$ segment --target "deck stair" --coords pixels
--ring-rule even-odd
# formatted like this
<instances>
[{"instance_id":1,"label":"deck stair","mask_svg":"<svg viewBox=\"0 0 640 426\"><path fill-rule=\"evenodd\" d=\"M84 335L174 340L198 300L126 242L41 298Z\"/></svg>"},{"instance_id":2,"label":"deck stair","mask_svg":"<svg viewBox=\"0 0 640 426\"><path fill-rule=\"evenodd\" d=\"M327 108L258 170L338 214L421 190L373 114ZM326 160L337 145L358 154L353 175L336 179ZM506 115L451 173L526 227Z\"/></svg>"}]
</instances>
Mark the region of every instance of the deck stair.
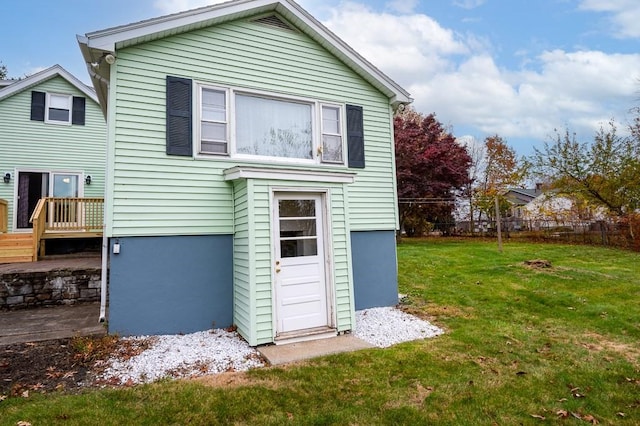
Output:
<instances>
[{"instance_id":1,"label":"deck stair","mask_svg":"<svg viewBox=\"0 0 640 426\"><path fill-rule=\"evenodd\" d=\"M33 233L0 233L0 263L7 263L30 262L34 261L34 238Z\"/></svg>"}]
</instances>

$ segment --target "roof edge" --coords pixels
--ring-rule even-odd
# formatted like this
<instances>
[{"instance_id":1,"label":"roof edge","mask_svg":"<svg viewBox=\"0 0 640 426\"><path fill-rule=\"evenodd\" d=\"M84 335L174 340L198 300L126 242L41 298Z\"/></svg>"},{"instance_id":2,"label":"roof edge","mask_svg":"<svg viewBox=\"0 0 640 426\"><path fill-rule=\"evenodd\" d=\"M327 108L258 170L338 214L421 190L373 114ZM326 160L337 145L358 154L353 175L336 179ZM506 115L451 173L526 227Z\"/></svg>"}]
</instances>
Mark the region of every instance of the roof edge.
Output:
<instances>
[{"instance_id":1,"label":"roof edge","mask_svg":"<svg viewBox=\"0 0 640 426\"><path fill-rule=\"evenodd\" d=\"M99 100L95 92L88 86L83 83L77 78L63 68L61 65L56 64L48 68L16 82L4 88L0 93L0 100L3 100L38 84L48 80L56 76L60 76L98 104L99 104Z\"/></svg>"}]
</instances>

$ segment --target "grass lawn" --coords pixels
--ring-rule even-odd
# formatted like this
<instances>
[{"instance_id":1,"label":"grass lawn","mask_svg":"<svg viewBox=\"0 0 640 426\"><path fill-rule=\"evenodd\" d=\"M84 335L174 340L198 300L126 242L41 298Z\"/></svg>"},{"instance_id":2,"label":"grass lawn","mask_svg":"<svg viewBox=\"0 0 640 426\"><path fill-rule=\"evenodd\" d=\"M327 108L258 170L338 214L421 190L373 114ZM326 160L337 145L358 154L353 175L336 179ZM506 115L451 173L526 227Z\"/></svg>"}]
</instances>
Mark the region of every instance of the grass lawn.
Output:
<instances>
[{"instance_id":1,"label":"grass lawn","mask_svg":"<svg viewBox=\"0 0 640 426\"><path fill-rule=\"evenodd\" d=\"M400 292L407 294L406 309L446 329L446 334L437 338L401 344L388 349L375 349L326 357L282 368L268 368L189 381L163 382L126 389L90 391L80 395L32 395L29 399L11 398L0 402L0 424L13 425L22 420L34 425L115 424L374 424L501 425L549 423L570 424L640 424L640 254L593 247L507 243L499 254L495 242L428 240L403 242L398 248ZM525 267L524 260L547 259L553 267L544 269Z\"/></svg>"}]
</instances>

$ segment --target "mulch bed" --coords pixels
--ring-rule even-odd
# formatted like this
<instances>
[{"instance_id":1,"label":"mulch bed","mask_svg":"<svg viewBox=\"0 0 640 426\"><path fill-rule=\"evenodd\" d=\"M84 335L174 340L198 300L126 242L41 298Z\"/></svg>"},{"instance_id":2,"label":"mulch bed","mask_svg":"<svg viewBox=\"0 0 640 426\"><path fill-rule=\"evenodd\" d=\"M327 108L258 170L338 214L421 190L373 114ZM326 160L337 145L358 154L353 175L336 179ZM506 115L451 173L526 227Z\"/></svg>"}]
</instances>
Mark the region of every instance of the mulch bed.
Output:
<instances>
[{"instance_id":1,"label":"mulch bed","mask_svg":"<svg viewBox=\"0 0 640 426\"><path fill-rule=\"evenodd\" d=\"M121 383L119 379L102 379L101 374L108 364L109 358L128 359L139 354L150 346L151 339L136 341L121 339L114 335L79 337L0 346L0 401L7 397L28 397L34 393L62 392L67 393L78 393L82 388L113 386L129 386L129 383Z\"/></svg>"},{"instance_id":2,"label":"mulch bed","mask_svg":"<svg viewBox=\"0 0 640 426\"><path fill-rule=\"evenodd\" d=\"M30 393L37 392L41 393L56 391L74 392L85 386L91 372L90 363L85 361L72 346L72 339L60 339L40 342L15 344L0 347L0 395L28 397Z\"/></svg>"}]
</instances>

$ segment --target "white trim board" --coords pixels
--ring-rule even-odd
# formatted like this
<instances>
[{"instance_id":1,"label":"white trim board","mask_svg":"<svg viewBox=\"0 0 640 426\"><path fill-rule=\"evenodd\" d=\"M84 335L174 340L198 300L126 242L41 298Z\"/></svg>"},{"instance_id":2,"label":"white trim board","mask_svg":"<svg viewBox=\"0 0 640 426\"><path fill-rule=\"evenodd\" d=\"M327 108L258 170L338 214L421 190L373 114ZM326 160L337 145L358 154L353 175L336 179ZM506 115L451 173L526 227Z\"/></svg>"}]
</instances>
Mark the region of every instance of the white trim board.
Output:
<instances>
[{"instance_id":1,"label":"white trim board","mask_svg":"<svg viewBox=\"0 0 640 426\"><path fill-rule=\"evenodd\" d=\"M342 172L318 171L279 168L277 169L273 168L242 166L236 166L223 171L225 181L231 181L241 179L266 179L296 181L351 184L355 181L356 173Z\"/></svg>"}]
</instances>

